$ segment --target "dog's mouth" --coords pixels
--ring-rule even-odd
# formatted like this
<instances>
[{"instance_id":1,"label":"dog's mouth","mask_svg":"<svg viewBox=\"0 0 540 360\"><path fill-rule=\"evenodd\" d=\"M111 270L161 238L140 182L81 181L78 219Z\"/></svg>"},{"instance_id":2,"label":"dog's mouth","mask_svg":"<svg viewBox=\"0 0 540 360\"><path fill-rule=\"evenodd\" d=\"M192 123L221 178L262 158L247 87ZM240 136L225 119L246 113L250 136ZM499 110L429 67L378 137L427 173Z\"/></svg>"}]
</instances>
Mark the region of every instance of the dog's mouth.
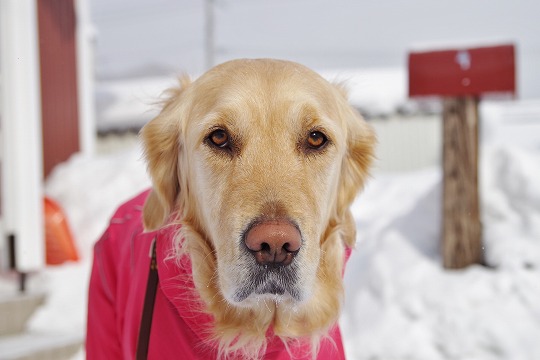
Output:
<instances>
[{"instance_id":1,"label":"dog's mouth","mask_svg":"<svg viewBox=\"0 0 540 360\"><path fill-rule=\"evenodd\" d=\"M234 301L241 302L253 295L258 296L263 296L267 295L283 299L289 297L297 301L301 300L300 292L298 288L297 273L296 266L281 267L257 266L252 272L248 280L238 288L234 295Z\"/></svg>"},{"instance_id":2,"label":"dog's mouth","mask_svg":"<svg viewBox=\"0 0 540 360\"><path fill-rule=\"evenodd\" d=\"M263 286L263 287L258 288L253 292L260 295L268 294L279 295L284 295L286 291L284 287L283 287L278 284L272 283L268 283Z\"/></svg>"}]
</instances>

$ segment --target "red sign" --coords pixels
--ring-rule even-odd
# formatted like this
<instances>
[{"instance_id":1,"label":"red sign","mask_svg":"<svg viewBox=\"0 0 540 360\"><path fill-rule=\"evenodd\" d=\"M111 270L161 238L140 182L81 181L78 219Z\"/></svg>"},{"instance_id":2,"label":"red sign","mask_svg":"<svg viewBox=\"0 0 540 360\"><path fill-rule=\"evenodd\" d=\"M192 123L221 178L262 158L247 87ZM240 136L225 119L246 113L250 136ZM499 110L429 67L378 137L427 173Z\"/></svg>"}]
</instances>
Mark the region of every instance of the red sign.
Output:
<instances>
[{"instance_id":1,"label":"red sign","mask_svg":"<svg viewBox=\"0 0 540 360\"><path fill-rule=\"evenodd\" d=\"M448 50L417 52L410 53L408 61L409 71L409 96L430 96L434 95L445 96L480 95L484 93L501 92L515 94L515 55L514 44L497 46L470 48L459 48Z\"/></svg>"}]
</instances>

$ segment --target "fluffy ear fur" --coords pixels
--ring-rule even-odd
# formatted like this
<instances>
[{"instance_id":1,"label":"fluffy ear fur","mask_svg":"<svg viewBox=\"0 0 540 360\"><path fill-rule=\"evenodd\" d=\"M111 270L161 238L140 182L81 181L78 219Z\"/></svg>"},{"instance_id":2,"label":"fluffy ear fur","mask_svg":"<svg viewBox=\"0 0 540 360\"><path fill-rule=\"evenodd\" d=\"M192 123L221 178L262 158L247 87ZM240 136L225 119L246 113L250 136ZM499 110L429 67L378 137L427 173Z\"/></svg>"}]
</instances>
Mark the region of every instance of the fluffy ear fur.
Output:
<instances>
[{"instance_id":1,"label":"fluffy ear fur","mask_svg":"<svg viewBox=\"0 0 540 360\"><path fill-rule=\"evenodd\" d=\"M182 104L182 94L190 82L189 78L184 77L180 79L180 87L167 90L168 99L164 101L163 107L159 115L143 127L140 134L142 141L149 174L153 184L152 190L146 201L143 211L143 223L146 230L154 230L162 226L165 222L176 209L180 192L180 185L178 177L179 155L182 146L181 141L181 133L184 120L181 114L186 112L181 110Z\"/></svg>"},{"instance_id":2,"label":"fluffy ear fur","mask_svg":"<svg viewBox=\"0 0 540 360\"><path fill-rule=\"evenodd\" d=\"M341 223L347 227L352 229L352 234L345 234L344 239L347 245L353 247L355 242L354 229L354 222L350 213L349 207L358 193L362 188L369 174L369 170L374 158L374 150L376 142L375 132L370 125L366 123L359 113L348 104L342 107L342 117L346 123L347 131L347 151L342 166L339 184L336 214ZM347 101L347 97L346 90L340 85L336 85L341 97Z\"/></svg>"}]
</instances>

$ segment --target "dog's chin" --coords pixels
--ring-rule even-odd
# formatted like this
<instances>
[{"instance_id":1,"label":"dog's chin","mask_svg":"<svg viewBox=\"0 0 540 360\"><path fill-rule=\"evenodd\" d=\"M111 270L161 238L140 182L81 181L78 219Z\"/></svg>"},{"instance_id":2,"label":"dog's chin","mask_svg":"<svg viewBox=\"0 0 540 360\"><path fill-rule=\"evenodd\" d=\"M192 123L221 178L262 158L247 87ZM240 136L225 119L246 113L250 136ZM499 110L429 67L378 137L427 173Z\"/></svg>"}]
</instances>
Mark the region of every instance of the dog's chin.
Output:
<instances>
[{"instance_id":1,"label":"dog's chin","mask_svg":"<svg viewBox=\"0 0 540 360\"><path fill-rule=\"evenodd\" d=\"M252 292L248 295L243 294L234 296L231 300L232 304L239 307L246 308L260 307L262 303L267 301L279 304L287 303L288 304L299 304L304 302L296 297L291 295L289 292L282 289L270 289L267 291L261 289Z\"/></svg>"},{"instance_id":2,"label":"dog's chin","mask_svg":"<svg viewBox=\"0 0 540 360\"><path fill-rule=\"evenodd\" d=\"M269 298L281 301L288 300L300 302L302 299L297 289L287 287L277 284L270 282L266 284L263 284L255 289L249 294L248 293L247 297L245 292L239 292L238 300L243 300L244 301L250 298L258 299Z\"/></svg>"},{"instance_id":3,"label":"dog's chin","mask_svg":"<svg viewBox=\"0 0 540 360\"><path fill-rule=\"evenodd\" d=\"M261 307L261 301L271 301L277 303L285 303L297 305L301 304L309 297L303 289L299 289L296 284L289 284L272 280L268 280L253 286L252 283L238 287L230 293L230 296L226 296L227 300L232 304L239 307Z\"/></svg>"}]
</instances>

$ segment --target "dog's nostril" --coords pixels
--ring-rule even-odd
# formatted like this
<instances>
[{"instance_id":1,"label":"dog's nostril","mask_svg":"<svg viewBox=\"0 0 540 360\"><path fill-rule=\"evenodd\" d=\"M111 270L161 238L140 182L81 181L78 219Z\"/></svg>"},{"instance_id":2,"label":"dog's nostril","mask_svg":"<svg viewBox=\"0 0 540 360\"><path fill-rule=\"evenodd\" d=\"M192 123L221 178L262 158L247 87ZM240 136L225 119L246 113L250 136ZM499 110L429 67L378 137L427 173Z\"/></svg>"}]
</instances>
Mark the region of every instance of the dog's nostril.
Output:
<instances>
[{"instance_id":1,"label":"dog's nostril","mask_svg":"<svg viewBox=\"0 0 540 360\"><path fill-rule=\"evenodd\" d=\"M299 231L294 225L287 221L266 221L258 224L252 227L247 233L245 239L245 243L247 247L253 255L258 264L265 265L271 264L277 266L289 265L301 247L301 237Z\"/></svg>"},{"instance_id":2,"label":"dog's nostril","mask_svg":"<svg viewBox=\"0 0 540 360\"><path fill-rule=\"evenodd\" d=\"M269 244L265 242L263 242L261 246L261 250L259 251L267 252L271 251L271 248Z\"/></svg>"}]
</instances>

